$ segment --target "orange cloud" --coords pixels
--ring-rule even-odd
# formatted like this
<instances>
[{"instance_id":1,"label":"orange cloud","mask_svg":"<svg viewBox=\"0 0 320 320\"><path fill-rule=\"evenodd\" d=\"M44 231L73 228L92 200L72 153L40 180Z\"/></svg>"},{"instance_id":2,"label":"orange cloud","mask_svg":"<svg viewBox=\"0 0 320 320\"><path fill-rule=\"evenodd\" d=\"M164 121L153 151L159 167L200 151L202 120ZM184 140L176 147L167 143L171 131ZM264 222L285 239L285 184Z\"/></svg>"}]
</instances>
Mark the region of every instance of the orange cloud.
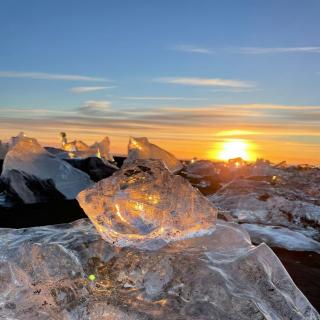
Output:
<instances>
[{"instance_id":1,"label":"orange cloud","mask_svg":"<svg viewBox=\"0 0 320 320\"><path fill-rule=\"evenodd\" d=\"M212 149L218 144L229 139L242 139L255 146L255 153L258 157L262 157L275 161L286 160L290 162L320 163L320 135L319 124L320 106L292 106L263 104L235 105L209 105L205 107L184 107L170 106L147 109L126 109L114 110L110 104L101 102L97 103L86 103L86 107L94 107L97 112L84 112L80 109L61 111L56 111L44 109L20 108L0 108L0 136L4 141L19 131L24 131L29 135L38 138L42 144L59 146L59 131L67 131L70 138L82 139L90 144L107 134L111 139L113 153L126 153L129 136L147 136L154 142L183 159L194 157L207 158Z\"/></svg>"}]
</instances>

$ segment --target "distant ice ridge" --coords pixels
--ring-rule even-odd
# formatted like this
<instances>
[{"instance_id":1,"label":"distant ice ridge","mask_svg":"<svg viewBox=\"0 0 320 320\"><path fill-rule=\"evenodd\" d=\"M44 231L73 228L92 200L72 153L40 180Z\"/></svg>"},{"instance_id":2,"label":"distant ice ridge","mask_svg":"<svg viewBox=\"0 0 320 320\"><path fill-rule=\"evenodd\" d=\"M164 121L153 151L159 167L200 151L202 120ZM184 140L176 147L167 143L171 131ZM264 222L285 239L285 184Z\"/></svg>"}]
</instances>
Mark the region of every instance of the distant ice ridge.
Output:
<instances>
[{"instance_id":1,"label":"distant ice ridge","mask_svg":"<svg viewBox=\"0 0 320 320\"><path fill-rule=\"evenodd\" d=\"M171 174L160 160L145 160L139 159L125 164L110 177L100 181L79 194L77 198L80 205L106 241L120 247L130 246L151 249L163 246L168 242L196 236L201 236L212 232L215 227L217 211L210 202L196 189L192 187L188 181L181 177Z\"/></svg>"},{"instance_id":2,"label":"distant ice ridge","mask_svg":"<svg viewBox=\"0 0 320 320\"><path fill-rule=\"evenodd\" d=\"M66 133L61 131L62 146L63 150L67 152L72 157L77 157L84 158L89 157L96 156L104 160L112 162L115 161L110 151L110 141L107 136L100 142L95 142L92 146L88 146L87 144L80 140L76 140L69 142L67 140Z\"/></svg>"},{"instance_id":3,"label":"distant ice ridge","mask_svg":"<svg viewBox=\"0 0 320 320\"><path fill-rule=\"evenodd\" d=\"M129 142L128 149L128 156L124 163L129 163L135 160L140 159L155 159L162 160L164 164L170 172L174 173L180 171L183 167L180 161L178 160L170 153L154 144L150 143L146 137L136 138L131 137Z\"/></svg>"},{"instance_id":4,"label":"distant ice ridge","mask_svg":"<svg viewBox=\"0 0 320 320\"><path fill-rule=\"evenodd\" d=\"M262 181L238 179L226 185L209 198L220 208L230 212L236 221L243 223L254 223L279 226L288 227L304 232L310 231L311 235L313 230L319 230L320 226L320 206L307 195L303 195L303 190L290 190L288 186L278 185L273 185L266 181ZM310 190L312 187L310 182Z\"/></svg>"},{"instance_id":5,"label":"distant ice ridge","mask_svg":"<svg viewBox=\"0 0 320 320\"><path fill-rule=\"evenodd\" d=\"M276 165L261 161L254 164L246 165L238 169L231 175L226 172L217 176L225 183L215 194L208 197L221 211L230 216L232 221L244 224L256 243L265 242L273 246L283 247L292 250L309 250L318 252L320 243L320 172L319 168L308 166L288 166L283 163Z\"/></svg>"},{"instance_id":6,"label":"distant ice ridge","mask_svg":"<svg viewBox=\"0 0 320 320\"><path fill-rule=\"evenodd\" d=\"M22 229L0 229L0 319L41 320L45 319L68 320L99 320L103 319L132 320L158 320L162 319L179 320L217 320L234 319L238 320L277 319L310 320L320 319L320 316L293 282L279 260L268 246L262 244L256 247L251 245L248 235L239 225L218 221L215 230L210 235L173 242L159 250L147 251L126 248L120 250L104 241L86 218L70 224Z\"/></svg>"},{"instance_id":7,"label":"distant ice ridge","mask_svg":"<svg viewBox=\"0 0 320 320\"><path fill-rule=\"evenodd\" d=\"M15 140L5 158L3 165L3 169L1 177L4 179L10 180L10 185L14 186L15 181L11 180L18 175L12 175L13 170L36 178L40 180L51 180L54 184L56 189L63 194L66 198L71 199L75 198L80 191L89 186L92 182L87 174L74 168L67 163L57 158L45 150L34 138L30 138L20 135ZM27 192L32 192L32 190L28 191L27 190L22 192L27 196Z\"/></svg>"}]
</instances>

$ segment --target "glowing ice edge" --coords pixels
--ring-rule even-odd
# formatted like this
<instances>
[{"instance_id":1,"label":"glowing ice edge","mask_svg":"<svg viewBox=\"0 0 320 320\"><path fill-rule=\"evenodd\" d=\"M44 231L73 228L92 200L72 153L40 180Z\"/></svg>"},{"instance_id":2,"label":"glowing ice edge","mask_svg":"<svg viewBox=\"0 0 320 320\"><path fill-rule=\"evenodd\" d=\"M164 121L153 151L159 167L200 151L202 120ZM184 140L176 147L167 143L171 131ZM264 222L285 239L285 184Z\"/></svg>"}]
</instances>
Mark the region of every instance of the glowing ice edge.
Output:
<instances>
[{"instance_id":1,"label":"glowing ice edge","mask_svg":"<svg viewBox=\"0 0 320 320\"><path fill-rule=\"evenodd\" d=\"M162 227L146 235L132 234L125 234L126 238L123 239L124 234L117 232L110 228L106 227L103 229L96 220L97 219L89 218L99 232L102 238L106 241L115 244L120 247L137 247L147 249L157 249L171 242L176 241L189 239L199 237L211 235L216 229L216 225L212 226L211 228L188 232L184 234L181 230L170 228L171 229L166 229ZM148 248L144 246L151 245L153 244L152 248ZM108 232L108 236L105 235L106 231ZM174 236L174 234L179 234L179 236Z\"/></svg>"}]
</instances>

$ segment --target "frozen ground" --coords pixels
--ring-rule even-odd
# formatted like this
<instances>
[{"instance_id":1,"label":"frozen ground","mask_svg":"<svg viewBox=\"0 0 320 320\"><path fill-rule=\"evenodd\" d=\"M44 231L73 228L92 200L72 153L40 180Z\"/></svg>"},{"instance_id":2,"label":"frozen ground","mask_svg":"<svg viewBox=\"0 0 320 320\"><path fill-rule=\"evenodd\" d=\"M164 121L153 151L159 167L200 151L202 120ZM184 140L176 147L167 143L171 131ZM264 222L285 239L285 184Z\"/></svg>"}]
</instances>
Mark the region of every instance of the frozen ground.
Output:
<instances>
[{"instance_id":1,"label":"frozen ground","mask_svg":"<svg viewBox=\"0 0 320 320\"><path fill-rule=\"evenodd\" d=\"M63 152L54 150L51 154L40 146L34 139L22 141L21 136L8 152L0 185L0 226L18 227L59 223L84 217L84 213L75 200L67 202L64 187L72 186L73 193L86 189L80 193L79 201L98 231L86 218L70 224L22 229L0 229L0 319L111 319L164 319L319 319L319 315L295 285L278 259L265 243L272 247L286 266L296 282L318 307L317 297L320 293L318 265L320 266L319 251L320 193L320 171L318 167L277 165L262 160L252 164L231 162L227 164L202 161L187 164L174 176L166 168L177 172L168 163L182 164L163 151L148 145L153 151L140 156L138 152L119 169L95 157L63 160ZM87 176L89 184L78 184L77 178ZM158 155L164 161L164 165L148 158ZM206 198L190 185L187 180L202 192ZM76 177L64 174L77 171Z\"/></svg>"},{"instance_id":2,"label":"frozen ground","mask_svg":"<svg viewBox=\"0 0 320 320\"><path fill-rule=\"evenodd\" d=\"M0 318L7 319L177 319L319 319L319 315L295 285L275 254L264 243L257 247L251 245L249 235L234 223L219 222L214 232L209 236L201 237L175 242L157 251L144 251L133 249L117 249L103 240L89 221L85 219L66 225L39 227L19 230L5 229L0 230Z\"/></svg>"}]
</instances>

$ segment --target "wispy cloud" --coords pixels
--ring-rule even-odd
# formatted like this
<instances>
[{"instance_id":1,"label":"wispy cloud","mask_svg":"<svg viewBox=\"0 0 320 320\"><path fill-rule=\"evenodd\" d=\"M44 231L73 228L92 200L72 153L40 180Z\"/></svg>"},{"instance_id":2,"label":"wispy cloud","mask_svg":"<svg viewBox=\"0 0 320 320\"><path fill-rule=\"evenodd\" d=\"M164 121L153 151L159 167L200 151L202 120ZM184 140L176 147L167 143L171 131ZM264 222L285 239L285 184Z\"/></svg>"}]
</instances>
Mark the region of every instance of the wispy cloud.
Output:
<instances>
[{"instance_id":1,"label":"wispy cloud","mask_svg":"<svg viewBox=\"0 0 320 320\"><path fill-rule=\"evenodd\" d=\"M251 88L223 88L211 89L210 92L221 93L229 92L234 93L242 93L253 92L262 91L262 89L261 88L257 88L253 87Z\"/></svg>"},{"instance_id":2,"label":"wispy cloud","mask_svg":"<svg viewBox=\"0 0 320 320\"><path fill-rule=\"evenodd\" d=\"M123 97L121 98L126 100L143 101L202 101L209 100L206 98L202 98L184 97L166 96L126 96L128 97Z\"/></svg>"},{"instance_id":3,"label":"wispy cloud","mask_svg":"<svg viewBox=\"0 0 320 320\"><path fill-rule=\"evenodd\" d=\"M244 54L250 54L254 55L265 54L274 54L295 53L320 53L320 46L309 46L307 47L243 47L230 49L230 51L237 53Z\"/></svg>"},{"instance_id":4,"label":"wispy cloud","mask_svg":"<svg viewBox=\"0 0 320 320\"><path fill-rule=\"evenodd\" d=\"M55 74L40 72L28 72L6 71L0 71L0 77L3 78L24 78L29 79L50 80L75 81L82 81L103 82L110 81L109 79L89 76L80 75L60 74Z\"/></svg>"},{"instance_id":5,"label":"wispy cloud","mask_svg":"<svg viewBox=\"0 0 320 320\"><path fill-rule=\"evenodd\" d=\"M243 136L254 135L259 135L263 133L261 131L243 130L223 130L216 133L216 136L227 137Z\"/></svg>"},{"instance_id":6,"label":"wispy cloud","mask_svg":"<svg viewBox=\"0 0 320 320\"><path fill-rule=\"evenodd\" d=\"M111 103L110 101L102 100L90 100L88 101L87 101L79 108L78 109L79 112L88 116L95 116L104 115L109 112L111 107Z\"/></svg>"},{"instance_id":7,"label":"wispy cloud","mask_svg":"<svg viewBox=\"0 0 320 320\"><path fill-rule=\"evenodd\" d=\"M76 109L56 111L43 109L21 108L0 108L0 118L19 118L19 114L24 114L23 119L43 119L45 118L71 122L81 119L82 124L90 123L95 124L104 123L108 118L108 125L119 120L153 126L156 124L166 126L173 126L177 123L188 126L200 127L205 126L209 127L223 125L229 125L235 123L250 127L252 125L271 126L277 125L284 130L283 123L286 122L286 126L298 129L299 125L306 125L316 128L320 119L320 106L309 106L261 104L238 104L195 106L186 107L180 106L168 106L149 109L144 108L136 109L123 108L114 110L110 101L102 100L90 100L83 103L83 105ZM319 129L317 132L320 135Z\"/></svg>"},{"instance_id":8,"label":"wispy cloud","mask_svg":"<svg viewBox=\"0 0 320 320\"><path fill-rule=\"evenodd\" d=\"M113 88L116 86L87 86L85 87L74 87L69 89L68 91L74 93L87 93L99 91Z\"/></svg>"},{"instance_id":9,"label":"wispy cloud","mask_svg":"<svg viewBox=\"0 0 320 320\"><path fill-rule=\"evenodd\" d=\"M287 47L243 47L209 48L201 46L185 45L178 45L172 48L172 49L176 51L186 52L191 53L208 54L221 53L229 53L246 54L253 55L274 54L305 54L320 53L320 46L309 46Z\"/></svg>"},{"instance_id":10,"label":"wispy cloud","mask_svg":"<svg viewBox=\"0 0 320 320\"><path fill-rule=\"evenodd\" d=\"M176 45L178 46L174 46L172 49L176 51L179 51L191 53L208 54L214 54L215 52L207 48L190 45Z\"/></svg>"},{"instance_id":11,"label":"wispy cloud","mask_svg":"<svg viewBox=\"0 0 320 320\"><path fill-rule=\"evenodd\" d=\"M242 88L251 88L255 87L255 84L251 82L244 81L231 79L209 78L205 78L183 77L160 77L162 78L158 78L154 79L154 81L172 84L186 85L193 86L200 86L219 87Z\"/></svg>"},{"instance_id":12,"label":"wispy cloud","mask_svg":"<svg viewBox=\"0 0 320 320\"><path fill-rule=\"evenodd\" d=\"M74 115L74 111L72 110L57 110L41 108L19 107L2 107L1 105L0 110L0 117L4 117L8 115L9 116L13 118L21 118L21 114L23 113L25 118L30 117L36 118L47 117L66 116L70 116Z\"/></svg>"}]
</instances>

